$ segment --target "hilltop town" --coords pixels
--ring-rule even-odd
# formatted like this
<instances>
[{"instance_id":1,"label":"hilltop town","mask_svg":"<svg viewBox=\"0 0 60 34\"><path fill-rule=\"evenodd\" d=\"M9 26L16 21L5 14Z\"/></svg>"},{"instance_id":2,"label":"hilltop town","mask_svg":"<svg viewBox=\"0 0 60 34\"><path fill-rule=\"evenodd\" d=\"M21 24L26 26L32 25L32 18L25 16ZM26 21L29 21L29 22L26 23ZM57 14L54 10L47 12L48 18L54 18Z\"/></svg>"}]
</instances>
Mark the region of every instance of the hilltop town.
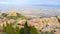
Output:
<instances>
[{"instance_id":1,"label":"hilltop town","mask_svg":"<svg viewBox=\"0 0 60 34\"><path fill-rule=\"evenodd\" d=\"M5 25L7 20L9 24L10 23L13 23L14 28L15 26L19 26L19 28L25 27L23 26L26 21L27 21L29 26L33 26L39 31L37 32L42 31L43 32L48 31L49 32L53 30L56 31L60 31L60 16L50 17L44 17L46 18L38 17L27 17L19 13L13 11L7 12L6 13L0 12L0 30L2 30L3 26L4 23Z\"/></svg>"}]
</instances>

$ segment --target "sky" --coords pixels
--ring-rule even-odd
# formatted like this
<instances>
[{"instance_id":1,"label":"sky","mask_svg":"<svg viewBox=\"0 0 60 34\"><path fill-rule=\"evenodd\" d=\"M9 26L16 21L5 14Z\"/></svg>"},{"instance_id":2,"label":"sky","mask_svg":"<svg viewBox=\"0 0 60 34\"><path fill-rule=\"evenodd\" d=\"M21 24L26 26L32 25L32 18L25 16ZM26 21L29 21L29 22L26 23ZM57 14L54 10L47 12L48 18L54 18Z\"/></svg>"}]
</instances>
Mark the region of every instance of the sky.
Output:
<instances>
[{"instance_id":1,"label":"sky","mask_svg":"<svg viewBox=\"0 0 60 34\"><path fill-rule=\"evenodd\" d=\"M24 6L22 7L31 6L42 6L55 7L60 7L60 0L0 0L0 7L8 7L6 6L11 7L19 7L17 6L21 7Z\"/></svg>"}]
</instances>

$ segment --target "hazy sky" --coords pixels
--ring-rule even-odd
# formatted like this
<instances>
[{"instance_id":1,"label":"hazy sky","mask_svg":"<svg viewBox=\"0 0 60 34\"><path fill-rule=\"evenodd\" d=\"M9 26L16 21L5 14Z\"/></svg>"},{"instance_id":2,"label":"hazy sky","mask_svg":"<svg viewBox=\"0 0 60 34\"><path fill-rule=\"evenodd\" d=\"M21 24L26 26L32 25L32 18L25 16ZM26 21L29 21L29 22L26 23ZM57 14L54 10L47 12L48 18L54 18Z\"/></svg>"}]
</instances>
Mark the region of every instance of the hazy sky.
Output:
<instances>
[{"instance_id":1,"label":"hazy sky","mask_svg":"<svg viewBox=\"0 0 60 34\"><path fill-rule=\"evenodd\" d=\"M60 0L0 0L0 7L11 6L41 6L39 5L44 6L50 6L55 7L53 6L60 7Z\"/></svg>"}]
</instances>

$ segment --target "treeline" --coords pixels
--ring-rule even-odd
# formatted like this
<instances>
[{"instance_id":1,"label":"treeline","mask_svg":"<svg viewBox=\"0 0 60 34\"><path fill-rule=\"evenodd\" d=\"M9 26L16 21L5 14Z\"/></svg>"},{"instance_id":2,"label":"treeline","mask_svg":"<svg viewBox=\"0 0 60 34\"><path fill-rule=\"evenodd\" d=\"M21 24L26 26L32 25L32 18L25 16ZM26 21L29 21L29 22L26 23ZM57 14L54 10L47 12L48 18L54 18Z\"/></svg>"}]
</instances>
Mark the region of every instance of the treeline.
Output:
<instances>
[{"instance_id":1,"label":"treeline","mask_svg":"<svg viewBox=\"0 0 60 34\"><path fill-rule=\"evenodd\" d=\"M24 28L19 28L18 26L14 27L13 27L12 23L10 23L6 22L6 26L4 23L3 26L3 33L8 34L38 34L37 29L33 26L28 26L27 21L24 25Z\"/></svg>"}]
</instances>

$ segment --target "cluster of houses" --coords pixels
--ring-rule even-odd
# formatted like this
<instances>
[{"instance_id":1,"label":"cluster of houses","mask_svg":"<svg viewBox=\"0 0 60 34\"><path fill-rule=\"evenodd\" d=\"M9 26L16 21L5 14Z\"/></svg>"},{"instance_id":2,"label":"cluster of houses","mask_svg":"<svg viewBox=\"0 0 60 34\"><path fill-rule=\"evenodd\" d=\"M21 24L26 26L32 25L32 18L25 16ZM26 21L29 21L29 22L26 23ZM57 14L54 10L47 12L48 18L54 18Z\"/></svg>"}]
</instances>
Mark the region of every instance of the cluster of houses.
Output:
<instances>
[{"instance_id":1,"label":"cluster of houses","mask_svg":"<svg viewBox=\"0 0 60 34\"><path fill-rule=\"evenodd\" d=\"M1 16L2 13L0 11L0 30L2 28L3 24L6 24L6 20L8 20L8 23L13 23L14 26L19 26L20 28L23 27L24 24L27 20L27 22L29 26L34 26L38 31L47 32L45 31L49 32L54 31L59 31L60 29L60 24L57 19L58 18L54 17L42 18L37 17L24 19L20 18L16 19L17 20L12 19L8 19L5 17ZM12 15L16 16L16 12L7 12L7 15L8 13L11 17L11 15L14 16ZM59 18L60 18L60 16L56 16Z\"/></svg>"}]
</instances>

